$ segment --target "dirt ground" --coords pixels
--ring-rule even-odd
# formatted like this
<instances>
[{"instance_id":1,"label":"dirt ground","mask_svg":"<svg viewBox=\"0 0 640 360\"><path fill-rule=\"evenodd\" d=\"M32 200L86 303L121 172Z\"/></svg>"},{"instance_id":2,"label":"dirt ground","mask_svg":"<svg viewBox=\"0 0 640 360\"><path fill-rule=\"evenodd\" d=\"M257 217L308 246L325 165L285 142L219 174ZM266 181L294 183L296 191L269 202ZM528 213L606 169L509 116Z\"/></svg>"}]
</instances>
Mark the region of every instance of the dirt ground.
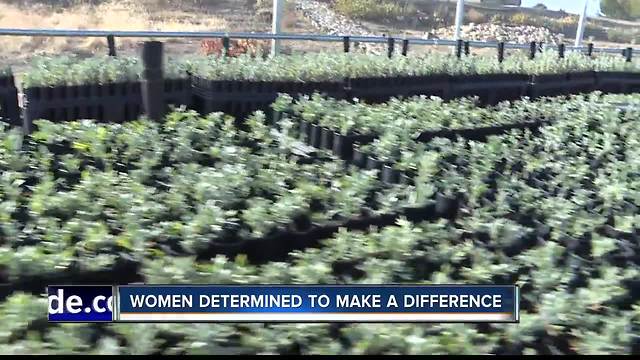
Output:
<instances>
[{"instance_id":1,"label":"dirt ground","mask_svg":"<svg viewBox=\"0 0 640 360\"><path fill-rule=\"evenodd\" d=\"M217 0L213 1L189 0L178 2L167 0L64 0L60 1L48 0L33 1L0 0L0 28L36 29L121 30L192 31L265 32L271 31L271 19L269 13L256 11L249 0ZM0 65L9 65L18 73L25 67L33 56L71 54L82 56L108 53L106 38L24 37L0 36ZM201 39L157 39L165 42L165 50L169 56L179 56L185 54L196 54L200 52ZM292 8L287 8L283 23L284 32L314 33L312 25ZM341 49L342 44L322 44L310 42L283 42L285 51L321 51ZM118 54L133 55L138 53L143 39L135 38L116 38L116 49ZM71 4L60 5L66 1Z\"/></svg>"}]
</instances>

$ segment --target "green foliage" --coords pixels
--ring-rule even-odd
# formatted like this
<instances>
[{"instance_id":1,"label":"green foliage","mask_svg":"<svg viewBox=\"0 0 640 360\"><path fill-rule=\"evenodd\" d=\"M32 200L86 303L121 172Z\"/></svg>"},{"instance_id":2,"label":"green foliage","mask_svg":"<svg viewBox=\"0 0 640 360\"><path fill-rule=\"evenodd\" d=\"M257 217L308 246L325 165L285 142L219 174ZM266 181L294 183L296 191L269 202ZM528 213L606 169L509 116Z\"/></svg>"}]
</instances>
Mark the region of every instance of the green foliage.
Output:
<instances>
[{"instance_id":1,"label":"green foliage","mask_svg":"<svg viewBox=\"0 0 640 360\"><path fill-rule=\"evenodd\" d=\"M640 43L640 31L636 30L622 29L616 28L612 28L607 31L607 38L609 41L628 44L636 44Z\"/></svg>"},{"instance_id":2,"label":"green foliage","mask_svg":"<svg viewBox=\"0 0 640 360\"><path fill-rule=\"evenodd\" d=\"M30 87L68 85L100 84L140 80L142 72L142 65L141 60L135 57L114 57L104 56L85 58L81 58L73 56L49 57L42 56L34 59L23 75L23 84L26 88ZM185 67L189 63L185 61L179 63L169 60L165 67L165 78L176 78L186 76Z\"/></svg>"},{"instance_id":3,"label":"green foliage","mask_svg":"<svg viewBox=\"0 0 640 360\"><path fill-rule=\"evenodd\" d=\"M346 16L359 19L376 21L383 20L394 20L400 17L406 17L416 15L417 9L408 1L373 0L336 0L334 3L335 10Z\"/></svg>"},{"instance_id":4,"label":"green foliage","mask_svg":"<svg viewBox=\"0 0 640 360\"><path fill-rule=\"evenodd\" d=\"M595 94L504 103L489 109L476 109L468 99L448 104L436 99L395 100L383 105L350 104L318 97L297 101L284 97L277 104L285 114L280 127L270 128L261 112L248 119L246 127L237 128L231 118L216 113L203 117L189 111L171 113L163 124L143 120L125 124L104 125L86 121L61 124L40 121L37 132L25 139L19 131L0 130L0 259L3 281L11 282L74 267L81 271L108 269L118 260L132 259L138 262L145 283L288 284L414 284L419 283L514 284L521 285L521 322L517 324L201 324L55 324L46 322L46 298L15 292L0 302L0 352L7 354L501 354L631 354L640 317L640 304L631 282L638 279L637 247L640 158L640 96ZM194 250L211 242L237 241L218 236L244 220L247 233L263 234L270 226L284 222L313 199L322 199L326 208L311 215L320 220L357 213L363 205L398 204L394 198L426 200L453 187L461 194L461 211L456 219L413 223L400 217L394 226L356 231L343 229L317 247L292 252L288 261L252 265L246 257L197 259L192 250L177 254L172 245ZM325 124L342 111L354 121L334 120L346 128L370 126L398 135L385 137L380 149L403 148L406 163L414 164L418 172L415 184L386 187L378 182L375 171L356 170L333 158L300 161L304 156L292 130L297 116ZM527 118L546 117L553 121L535 134L524 129L478 141L437 139L421 145L396 128L418 118L422 124L470 125ZM624 111L619 109L620 102L631 105Z\"/></svg>"},{"instance_id":5,"label":"green foliage","mask_svg":"<svg viewBox=\"0 0 640 360\"><path fill-rule=\"evenodd\" d=\"M189 67L194 75L213 80L290 81L340 81L345 78L415 76L439 74L463 75L502 73L521 73L526 74L553 73L588 70L594 70L594 63L588 58L578 53L569 52L564 59L558 59L556 51L546 51L530 61L526 53L516 53L507 57L503 63L499 63L495 57L477 56L466 56L458 58L450 54L434 53L423 56L395 57L391 59L381 56L362 54L340 54L312 53L273 57L263 59L244 56L227 58L221 57L198 58L190 60ZM623 57L607 56L600 56L599 64L606 64L608 68L630 71L639 71L638 62L630 64L624 62Z\"/></svg>"},{"instance_id":6,"label":"green foliage","mask_svg":"<svg viewBox=\"0 0 640 360\"><path fill-rule=\"evenodd\" d=\"M415 76L439 74L466 75L498 73L513 73L536 74L544 72L553 73L599 69L593 61L577 53L569 52L565 59L559 60L555 51L547 51L532 61L523 53L517 53L507 57L503 63L499 63L495 57L475 56L456 57L450 54L436 53L420 56L386 58L382 56L362 54L339 54L311 53L262 58L243 55L236 57L202 56L168 59L165 63L165 78L180 78L190 73L203 78L213 80L290 81L306 82L311 81L341 81L345 78ZM139 59L134 57L96 57L83 59L67 56L63 57L37 57L23 75L24 87L68 85L99 84L139 80L142 72L142 65ZM598 66L623 71L639 71L639 62L625 63L622 57L603 55L598 57Z\"/></svg>"},{"instance_id":7,"label":"green foliage","mask_svg":"<svg viewBox=\"0 0 640 360\"><path fill-rule=\"evenodd\" d=\"M603 14L609 17L621 19L635 20L640 18L640 3L634 0L600 0L600 8Z\"/></svg>"}]
</instances>

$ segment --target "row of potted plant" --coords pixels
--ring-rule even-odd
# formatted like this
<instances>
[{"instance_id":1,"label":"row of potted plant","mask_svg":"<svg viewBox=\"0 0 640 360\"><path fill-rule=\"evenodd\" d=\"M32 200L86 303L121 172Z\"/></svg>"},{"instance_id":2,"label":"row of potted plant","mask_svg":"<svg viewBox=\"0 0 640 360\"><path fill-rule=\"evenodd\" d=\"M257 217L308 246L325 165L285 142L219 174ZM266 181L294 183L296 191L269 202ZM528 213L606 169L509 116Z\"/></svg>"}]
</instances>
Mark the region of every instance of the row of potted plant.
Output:
<instances>
[{"instance_id":1,"label":"row of potted plant","mask_svg":"<svg viewBox=\"0 0 640 360\"><path fill-rule=\"evenodd\" d=\"M339 54L313 53L261 58L247 56L227 57L222 56L170 58L165 61L165 78L184 78L190 74L199 79L262 82L302 82L313 83L340 82L344 79L397 78L398 80L442 74L455 75L518 74L538 75L594 72L638 72L638 62L626 62L621 56L601 55L591 58L576 52L569 52L560 60L553 51L543 51L532 61L523 52L508 57L502 62L487 56L465 56L458 58L450 54L432 53L422 56L388 58L363 54ZM22 79L25 88L134 82L141 78L142 64L137 57L110 57L106 56L83 58L72 56L36 57L24 73Z\"/></svg>"},{"instance_id":2,"label":"row of potted plant","mask_svg":"<svg viewBox=\"0 0 640 360\"><path fill-rule=\"evenodd\" d=\"M444 102L441 98L420 96L407 99L393 99L387 103L371 105L357 101L351 102L329 98L318 94L294 100L290 95L281 95L273 105L274 110L278 112L280 118L291 118L299 125L299 136L314 147L332 150L335 154L363 168L380 169L383 164L396 163L402 168L403 158L415 153L419 144L438 137L454 139L460 137L477 140L519 128L535 129L549 122L555 113L554 102L537 101L533 102L527 99L510 102L504 102L494 107L477 107L474 98L466 98Z\"/></svg>"},{"instance_id":3,"label":"row of potted plant","mask_svg":"<svg viewBox=\"0 0 640 360\"><path fill-rule=\"evenodd\" d=\"M217 113L202 117L191 111L175 111L161 124L146 120L122 124L97 124L92 121L61 123L38 121L38 131L25 138L18 129L4 129L0 165L3 174L0 194L0 241L6 250L4 257L30 257L41 265L34 267L18 266L27 263L6 261L18 265L8 269L3 278L29 290L48 279L67 276L76 279L83 273L95 274L128 271L145 256L196 256L206 258L219 254L230 256L245 254L255 263L285 258L290 250L313 246L342 227L355 229L392 224L401 214L416 219L448 216L448 210L425 201L409 201L401 185L387 186L378 181L375 171L368 172L347 166L344 162L303 147L293 136L290 125L273 134L262 113L257 113L247 121L245 130L238 129L233 118Z\"/></svg>"},{"instance_id":4,"label":"row of potted plant","mask_svg":"<svg viewBox=\"0 0 640 360\"><path fill-rule=\"evenodd\" d=\"M637 72L637 62L627 63L622 56L600 55L595 58L590 58L578 52L568 52L564 58L559 58L556 52L548 50L538 54L533 61L524 53L516 53L507 57L500 63L497 58L486 56L463 56L458 58L450 54L432 53L422 56L395 57L390 59L380 56L361 54L340 54L310 53L268 58L256 58L248 56L242 56L225 58L217 56L189 59L187 65L193 74L204 79L217 80L285 81L319 82L340 80L346 78L364 78L425 76L442 74L457 75L477 75L501 73L538 75L547 74L564 74L574 72L597 71L618 71Z\"/></svg>"}]
</instances>

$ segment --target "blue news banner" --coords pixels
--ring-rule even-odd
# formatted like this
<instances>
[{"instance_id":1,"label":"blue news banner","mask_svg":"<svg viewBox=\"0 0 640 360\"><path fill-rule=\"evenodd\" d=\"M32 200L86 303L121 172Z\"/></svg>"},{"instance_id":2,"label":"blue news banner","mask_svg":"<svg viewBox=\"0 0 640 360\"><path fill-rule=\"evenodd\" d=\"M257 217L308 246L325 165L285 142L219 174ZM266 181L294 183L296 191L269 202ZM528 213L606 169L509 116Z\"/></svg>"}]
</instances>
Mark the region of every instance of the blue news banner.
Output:
<instances>
[{"instance_id":1,"label":"blue news banner","mask_svg":"<svg viewBox=\"0 0 640 360\"><path fill-rule=\"evenodd\" d=\"M49 321L58 322L380 322L519 322L519 290L516 286L444 285L266 285L240 286L206 285L127 285L118 286L49 286L47 290L49 301Z\"/></svg>"}]
</instances>

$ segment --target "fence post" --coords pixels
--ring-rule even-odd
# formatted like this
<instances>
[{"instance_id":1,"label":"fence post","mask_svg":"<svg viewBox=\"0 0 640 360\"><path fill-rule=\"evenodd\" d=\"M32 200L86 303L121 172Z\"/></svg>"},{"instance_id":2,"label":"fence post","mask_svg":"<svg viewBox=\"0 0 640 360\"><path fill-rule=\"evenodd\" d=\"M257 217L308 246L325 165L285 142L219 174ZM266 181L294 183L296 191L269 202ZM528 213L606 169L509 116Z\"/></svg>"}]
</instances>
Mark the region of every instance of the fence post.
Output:
<instances>
[{"instance_id":1,"label":"fence post","mask_svg":"<svg viewBox=\"0 0 640 360\"><path fill-rule=\"evenodd\" d=\"M559 44L558 47L558 55L560 59L563 59L565 56L565 45L563 44Z\"/></svg>"},{"instance_id":2,"label":"fence post","mask_svg":"<svg viewBox=\"0 0 640 360\"><path fill-rule=\"evenodd\" d=\"M498 60L501 64L502 63L504 59L504 55L505 43L503 42L499 42L498 45Z\"/></svg>"},{"instance_id":3,"label":"fence post","mask_svg":"<svg viewBox=\"0 0 640 360\"><path fill-rule=\"evenodd\" d=\"M227 36L226 36L222 38L222 42L223 46L224 56L228 56L229 55L230 45L230 38Z\"/></svg>"},{"instance_id":4,"label":"fence post","mask_svg":"<svg viewBox=\"0 0 640 360\"><path fill-rule=\"evenodd\" d=\"M144 110L147 117L154 121L161 121L164 114L164 92L163 69L163 44L158 41L148 41L143 44L142 54L143 68L141 87L142 101Z\"/></svg>"},{"instance_id":5,"label":"fence post","mask_svg":"<svg viewBox=\"0 0 640 360\"><path fill-rule=\"evenodd\" d=\"M589 43L587 46L587 56L592 57L593 53L594 45L593 43Z\"/></svg>"},{"instance_id":6,"label":"fence post","mask_svg":"<svg viewBox=\"0 0 640 360\"><path fill-rule=\"evenodd\" d=\"M343 47L344 53L349 53L350 51L350 37L348 36L344 36L343 39Z\"/></svg>"},{"instance_id":7,"label":"fence post","mask_svg":"<svg viewBox=\"0 0 640 360\"><path fill-rule=\"evenodd\" d=\"M463 43L464 42L462 39L458 39L456 42L456 48L455 53L457 58L461 58L462 53Z\"/></svg>"},{"instance_id":8,"label":"fence post","mask_svg":"<svg viewBox=\"0 0 640 360\"><path fill-rule=\"evenodd\" d=\"M403 56L407 56L409 45L409 41L408 39L404 39L402 43L402 54Z\"/></svg>"},{"instance_id":9,"label":"fence post","mask_svg":"<svg viewBox=\"0 0 640 360\"><path fill-rule=\"evenodd\" d=\"M529 58L530 60L534 60L536 55L537 49L537 45L535 41L532 41L531 43L530 41Z\"/></svg>"},{"instance_id":10,"label":"fence post","mask_svg":"<svg viewBox=\"0 0 640 360\"><path fill-rule=\"evenodd\" d=\"M633 53L633 49L632 47L628 47L626 51L626 62L630 62L632 61Z\"/></svg>"},{"instance_id":11,"label":"fence post","mask_svg":"<svg viewBox=\"0 0 640 360\"><path fill-rule=\"evenodd\" d=\"M107 35L108 53L109 56L116 56L115 39L113 35Z\"/></svg>"},{"instance_id":12,"label":"fence post","mask_svg":"<svg viewBox=\"0 0 640 360\"><path fill-rule=\"evenodd\" d=\"M465 56L469 56L470 54L470 43L469 41L465 41L464 44L464 52Z\"/></svg>"},{"instance_id":13,"label":"fence post","mask_svg":"<svg viewBox=\"0 0 640 360\"><path fill-rule=\"evenodd\" d=\"M387 41L388 45L388 57L390 58L393 56L395 44L395 40L393 37L389 37Z\"/></svg>"}]
</instances>

